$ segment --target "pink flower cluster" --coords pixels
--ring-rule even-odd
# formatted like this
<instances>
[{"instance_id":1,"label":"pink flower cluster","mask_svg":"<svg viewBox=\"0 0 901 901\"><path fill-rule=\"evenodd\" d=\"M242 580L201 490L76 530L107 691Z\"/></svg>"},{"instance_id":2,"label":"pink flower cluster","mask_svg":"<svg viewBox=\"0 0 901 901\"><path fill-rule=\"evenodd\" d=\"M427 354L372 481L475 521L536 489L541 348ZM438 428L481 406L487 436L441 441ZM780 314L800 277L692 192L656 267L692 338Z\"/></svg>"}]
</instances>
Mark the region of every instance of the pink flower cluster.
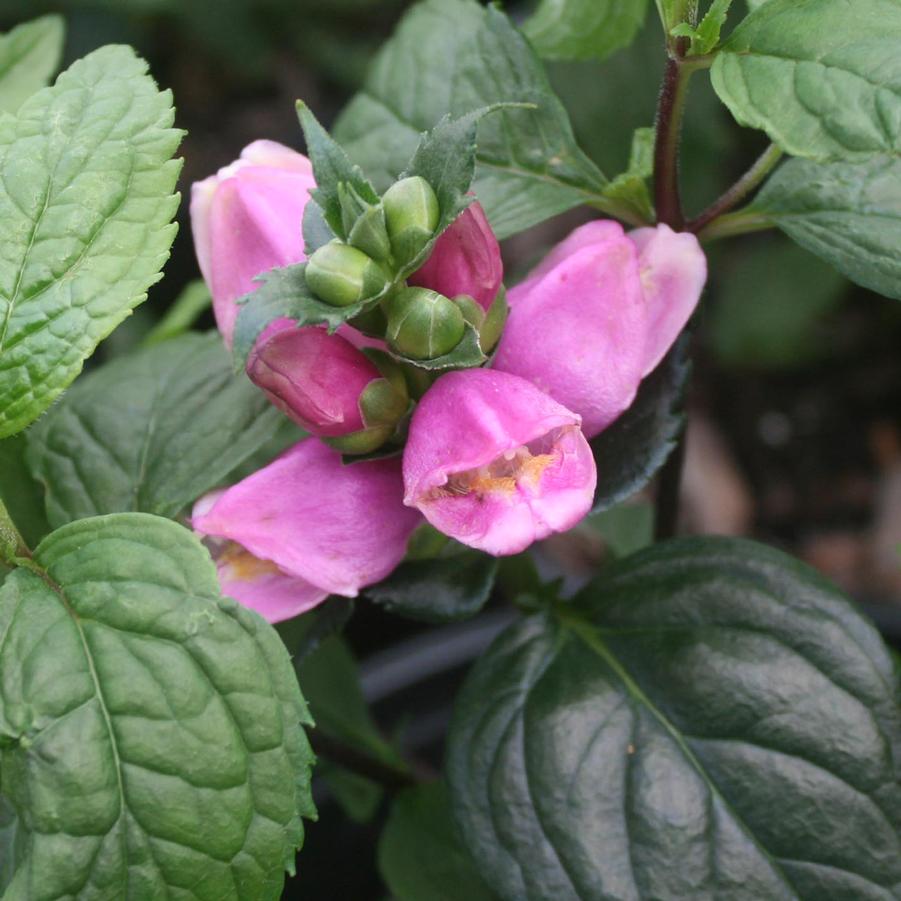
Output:
<instances>
[{"instance_id":1,"label":"pink flower cluster","mask_svg":"<svg viewBox=\"0 0 901 901\"><path fill-rule=\"evenodd\" d=\"M627 233L614 221L594 221L575 230L509 295L510 313L491 367L449 371L437 377L415 406L402 456L345 464L333 444L366 432L365 411L390 393L390 380L361 348L381 344L344 325L338 334L277 320L262 334L248 360L247 373L275 405L313 434L240 483L202 498L194 508L193 525L213 549L224 591L274 622L304 612L331 594L354 597L362 587L383 579L403 559L410 534L424 519L449 537L497 556L520 552L534 541L574 526L590 509L596 483L595 463L587 439L603 430L632 403L641 381L660 361L693 312L706 278L706 261L695 238L660 226ZM218 327L229 345L237 313L236 299L254 290L257 274L304 259L300 222L314 180L308 159L278 144L258 140L245 149L239 160L192 187L191 217L200 268L211 291ZM468 295L487 311L502 285L503 269L499 245L476 201L440 236L428 261L407 281L449 297Z\"/></svg>"}]
</instances>

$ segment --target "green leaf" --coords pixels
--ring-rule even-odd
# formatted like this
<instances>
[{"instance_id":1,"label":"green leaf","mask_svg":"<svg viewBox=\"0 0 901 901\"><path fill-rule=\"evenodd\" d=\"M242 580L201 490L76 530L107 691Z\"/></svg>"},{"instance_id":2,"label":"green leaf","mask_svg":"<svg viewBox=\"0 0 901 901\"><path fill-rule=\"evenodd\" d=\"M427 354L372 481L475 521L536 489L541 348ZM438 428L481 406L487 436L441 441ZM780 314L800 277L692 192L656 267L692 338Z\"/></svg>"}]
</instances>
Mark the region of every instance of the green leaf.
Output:
<instances>
[{"instance_id":1,"label":"green leaf","mask_svg":"<svg viewBox=\"0 0 901 901\"><path fill-rule=\"evenodd\" d=\"M711 75L715 90L740 124L766 131L773 141L790 154L820 160L861 158L874 153L901 153L901 74L895 64L901 44L901 5L894 0L801 0L770 0L749 15L733 32L715 59Z\"/></svg>"},{"instance_id":2,"label":"green leaf","mask_svg":"<svg viewBox=\"0 0 901 901\"><path fill-rule=\"evenodd\" d=\"M0 499L5 505L16 527L29 547L34 547L51 529L45 510L45 489L30 473L26 464L26 435L20 434L0 441Z\"/></svg>"},{"instance_id":3,"label":"green leaf","mask_svg":"<svg viewBox=\"0 0 901 901\"><path fill-rule=\"evenodd\" d=\"M8 901L44 898L192 898L207 901L279 898L285 869L293 871L294 852L304 840L301 816L315 816L310 793L312 754L300 724L311 723L285 650L273 629L258 616L219 594L215 567L200 542L179 524L144 514L122 514L79 521L54 532L36 549L35 560L47 575L21 569L8 576L0 592L0 790L16 816L15 873L4 897Z\"/></svg>"},{"instance_id":4,"label":"green leaf","mask_svg":"<svg viewBox=\"0 0 901 901\"><path fill-rule=\"evenodd\" d=\"M703 55L711 52L719 42L721 32L726 20L732 0L712 0L710 7L696 28L687 23L682 23L671 31L671 35L689 37L691 41L689 55Z\"/></svg>"},{"instance_id":5,"label":"green leaf","mask_svg":"<svg viewBox=\"0 0 901 901\"><path fill-rule=\"evenodd\" d=\"M0 37L0 111L15 113L26 99L49 82L59 66L62 54L65 32L64 20L59 16L48 15L20 25Z\"/></svg>"},{"instance_id":6,"label":"green leaf","mask_svg":"<svg viewBox=\"0 0 901 901\"><path fill-rule=\"evenodd\" d=\"M110 45L73 64L52 87L41 90L25 102L16 116L0 117L0 377L0 438L17 432L41 414L78 374L87 355L144 299L149 286L158 280L177 227L171 223L179 198L172 193L181 163L172 159L182 133L172 128L171 93L158 91L143 62L129 48Z\"/></svg>"},{"instance_id":7,"label":"green leaf","mask_svg":"<svg viewBox=\"0 0 901 901\"><path fill-rule=\"evenodd\" d=\"M464 335L455 347L444 355L430 359L418 359L406 357L391 350L392 356L404 363L426 370L435 371L458 368L468 368L482 365L488 359L481 348L479 334L471 323L466 321Z\"/></svg>"},{"instance_id":8,"label":"green leaf","mask_svg":"<svg viewBox=\"0 0 901 901\"><path fill-rule=\"evenodd\" d=\"M611 425L589 442L597 464L598 480L592 511L598 513L617 505L643 488L663 465L676 445L684 425L683 399L691 366L688 354L688 336L683 336L653 372L642 381L637 395L631 406Z\"/></svg>"},{"instance_id":9,"label":"green leaf","mask_svg":"<svg viewBox=\"0 0 901 901\"><path fill-rule=\"evenodd\" d=\"M298 679L309 702L317 730L401 772L406 772L406 764L391 743L382 735L372 717L363 693L357 663L348 645L340 636L334 635L323 640L316 649L297 664ZM321 771L330 788L349 816L357 822L366 822L374 815L383 795L382 787L332 762ZM318 754L328 759L327 744Z\"/></svg>"},{"instance_id":10,"label":"green leaf","mask_svg":"<svg viewBox=\"0 0 901 901\"><path fill-rule=\"evenodd\" d=\"M320 247L332 241L336 236L326 221L321 207L315 201L309 200L304 208L302 229L305 245L304 254L308 259Z\"/></svg>"},{"instance_id":11,"label":"green leaf","mask_svg":"<svg viewBox=\"0 0 901 901\"><path fill-rule=\"evenodd\" d=\"M195 279L185 286L164 316L145 336L141 344L145 347L180 336L189 331L199 317L211 307L212 299L208 288L202 279Z\"/></svg>"},{"instance_id":12,"label":"green leaf","mask_svg":"<svg viewBox=\"0 0 901 901\"><path fill-rule=\"evenodd\" d=\"M647 0L542 0L537 9L523 26L523 30L541 56L548 59L568 59L575 60L602 59L615 51L631 44L644 20L647 7Z\"/></svg>"},{"instance_id":13,"label":"green leaf","mask_svg":"<svg viewBox=\"0 0 901 901\"><path fill-rule=\"evenodd\" d=\"M333 306L320 300L310 291L305 278L306 262L270 270L257 278L261 286L238 301L240 306L233 336L233 350L235 370L243 370L247 359L257 339L271 322L280 318L289 318L295 320L299 327L309 325L327 325L329 332L334 332L344 323L375 304L382 295L344 307Z\"/></svg>"},{"instance_id":14,"label":"green leaf","mask_svg":"<svg viewBox=\"0 0 901 901\"><path fill-rule=\"evenodd\" d=\"M310 194L319 207L327 224L336 235L343 239L347 238L342 218L338 187L342 183L350 184L363 200L374 204L379 202L379 196L359 167L351 163L345 152L331 137L321 125L308 107L301 101L297 101L297 112L305 137L308 155L312 164L317 186Z\"/></svg>"},{"instance_id":15,"label":"green leaf","mask_svg":"<svg viewBox=\"0 0 901 901\"><path fill-rule=\"evenodd\" d=\"M896 898L901 878L901 711L892 662L877 633L836 589L807 567L778 552L747 541L698 538L661 544L621 562L557 613L535 615L509 628L477 663L460 696L450 736L448 771L457 826L486 881L504 899L703 898L859 901Z\"/></svg>"},{"instance_id":16,"label":"green leaf","mask_svg":"<svg viewBox=\"0 0 901 901\"><path fill-rule=\"evenodd\" d=\"M353 99L335 125L334 132L352 158L364 166L378 187L387 187L401 171L418 144L420 132L431 128L445 115L457 116L498 103L512 102L534 104L537 109L504 109L483 120L479 128L476 177L473 188L499 237L506 237L583 202L604 204L601 192L607 180L576 144L566 111L549 86L542 65L525 39L497 8L484 8L472 0L424 0L406 15L396 32L374 61L363 92Z\"/></svg>"},{"instance_id":17,"label":"green leaf","mask_svg":"<svg viewBox=\"0 0 901 901\"><path fill-rule=\"evenodd\" d=\"M650 503L621 504L589 518L586 523L601 535L609 552L616 557L624 557L653 544L654 508Z\"/></svg>"},{"instance_id":18,"label":"green leaf","mask_svg":"<svg viewBox=\"0 0 901 901\"><path fill-rule=\"evenodd\" d=\"M223 483L231 471L277 433L282 416L245 377L232 375L229 356L217 333L201 335L194 333L156 345L106 365L85 376L28 433L28 463L35 478L45 486L48 517L54 526L96 514L140 511L172 517L205 492Z\"/></svg>"},{"instance_id":19,"label":"green leaf","mask_svg":"<svg viewBox=\"0 0 901 901\"><path fill-rule=\"evenodd\" d=\"M749 209L768 218L800 245L828 262L854 282L889 297L901 299L901 257L898 252L901 241L901 161L896 157L878 156L864 162L820 164L793 159L782 165L766 184Z\"/></svg>"},{"instance_id":20,"label":"green leaf","mask_svg":"<svg viewBox=\"0 0 901 901\"><path fill-rule=\"evenodd\" d=\"M777 233L738 247L734 257L723 260L718 267L721 278L707 321L712 346L719 360L728 365L761 368L797 368L827 355L835 349L835 337L827 315L836 309L846 291L847 283L836 271Z\"/></svg>"},{"instance_id":21,"label":"green leaf","mask_svg":"<svg viewBox=\"0 0 901 901\"><path fill-rule=\"evenodd\" d=\"M378 848L378 863L381 874L396 901L491 901L497 898L480 876L456 834L450 813L450 800L446 786L442 781L402 790L393 802L388 820L381 835Z\"/></svg>"},{"instance_id":22,"label":"green leaf","mask_svg":"<svg viewBox=\"0 0 901 901\"><path fill-rule=\"evenodd\" d=\"M653 219L654 213L647 181L653 174L655 137L656 131L651 126L634 130L627 171L610 181L603 191L605 196L619 202L625 207L632 209L637 217L649 221Z\"/></svg>"},{"instance_id":23,"label":"green leaf","mask_svg":"<svg viewBox=\"0 0 901 901\"><path fill-rule=\"evenodd\" d=\"M498 567L498 559L470 550L463 550L450 556L409 561L402 564L385 580L364 590L366 595L390 611L412 619L433 623L453 622L471 617L480 611L490 597Z\"/></svg>"}]
</instances>

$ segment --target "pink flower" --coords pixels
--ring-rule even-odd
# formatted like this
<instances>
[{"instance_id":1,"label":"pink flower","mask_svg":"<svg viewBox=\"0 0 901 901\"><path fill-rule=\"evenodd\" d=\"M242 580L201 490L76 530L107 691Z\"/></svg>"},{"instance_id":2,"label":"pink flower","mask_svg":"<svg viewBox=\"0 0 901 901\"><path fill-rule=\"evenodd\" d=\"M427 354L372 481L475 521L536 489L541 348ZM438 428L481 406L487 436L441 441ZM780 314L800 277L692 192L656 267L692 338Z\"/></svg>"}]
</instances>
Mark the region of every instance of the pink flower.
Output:
<instances>
[{"instance_id":1,"label":"pink flower","mask_svg":"<svg viewBox=\"0 0 901 901\"><path fill-rule=\"evenodd\" d=\"M306 157L276 142L259 140L245 147L239 159L207 178L192 185L190 212L196 252L200 268L212 296L214 312L219 329L229 346L237 312L236 299L256 289L254 277L273 268L303 260L302 216L311 188L315 187L311 164Z\"/></svg>"},{"instance_id":2,"label":"pink flower","mask_svg":"<svg viewBox=\"0 0 901 901\"><path fill-rule=\"evenodd\" d=\"M409 278L409 284L430 289L451 298L464 293L471 296L487 311L502 284L503 267L499 245L480 204L474 201L438 239L427 262Z\"/></svg>"},{"instance_id":3,"label":"pink flower","mask_svg":"<svg viewBox=\"0 0 901 901\"><path fill-rule=\"evenodd\" d=\"M574 526L590 509L597 480L592 453L580 429L580 417L561 406L528 381L507 373L482 369L471 369L443 374L423 397L413 416L403 460L405 504L418 508L433 526L464 544L498 555L519 553L534 541Z\"/></svg>"},{"instance_id":4,"label":"pink flower","mask_svg":"<svg viewBox=\"0 0 901 901\"><path fill-rule=\"evenodd\" d=\"M325 329L316 327L297 328L293 321L281 319L271 324L258 339L247 363L247 375L263 391L273 404L313 434L321 437L342 436L363 429L364 425L359 403L361 394L371 382L382 377L375 365L351 343L337 334L329 334Z\"/></svg>"},{"instance_id":5,"label":"pink flower","mask_svg":"<svg viewBox=\"0 0 901 901\"><path fill-rule=\"evenodd\" d=\"M399 460L385 459L343 465L340 454L313 438L295 445L270 464L227 490L199 501L191 521L196 531L211 538L223 591L273 622L292 617L309 609L331 594L355 597L360 588L383 579L402 561L410 534L421 520L417 513L401 505L402 481Z\"/></svg>"},{"instance_id":6,"label":"pink flower","mask_svg":"<svg viewBox=\"0 0 901 901\"><path fill-rule=\"evenodd\" d=\"M625 235L619 223L597 220L579 228L552 250L528 278L509 293L510 313L493 366L528 379L581 417L583 430L589 438L599 433L631 405L642 378L652 371L675 340L694 310L706 279L706 260L694 235L675 233L664 224Z\"/></svg>"}]
</instances>

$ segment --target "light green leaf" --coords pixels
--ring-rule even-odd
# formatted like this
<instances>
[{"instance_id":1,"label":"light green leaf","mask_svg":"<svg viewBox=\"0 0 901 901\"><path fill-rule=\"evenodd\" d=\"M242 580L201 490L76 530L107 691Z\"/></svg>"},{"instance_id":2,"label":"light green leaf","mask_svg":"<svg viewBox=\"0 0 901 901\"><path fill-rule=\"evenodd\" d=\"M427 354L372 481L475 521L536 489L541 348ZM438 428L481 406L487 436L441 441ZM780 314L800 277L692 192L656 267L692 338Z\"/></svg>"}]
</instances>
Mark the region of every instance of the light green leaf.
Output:
<instances>
[{"instance_id":1,"label":"light green leaf","mask_svg":"<svg viewBox=\"0 0 901 901\"><path fill-rule=\"evenodd\" d=\"M60 16L48 15L20 25L0 37L0 111L15 113L26 99L49 82L59 66L62 54L65 31L64 22Z\"/></svg>"},{"instance_id":2,"label":"light green leaf","mask_svg":"<svg viewBox=\"0 0 901 901\"><path fill-rule=\"evenodd\" d=\"M650 222L654 214L647 181L653 175L654 151L656 130L650 126L634 130L627 171L612 179L602 192L605 196L618 201L634 210L636 216Z\"/></svg>"},{"instance_id":3,"label":"light green leaf","mask_svg":"<svg viewBox=\"0 0 901 901\"><path fill-rule=\"evenodd\" d=\"M352 100L333 129L350 156L364 167L378 187L384 188L397 177L418 144L420 132L429 129L446 114L457 116L498 103L535 103L536 109L504 109L484 119L479 127L476 177L473 188L497 233L503 238L583 202L604 203L601 193L607 180L576 145L565 109L550 88L542 66L525 39L497 8L484 8L472 0L425 0L407 14L372 66L364 91Z\"/></svg>"},{"instance_id":4,"label":"light green leaf","mask_svg":"<svg viewBox=\"0 0 901 901\"><path fill-rule=\"evenodd\" d=\"M892 298L901 299L901 158L878 156L864 162L820 164L799 160L787 161L768 181L748 210L768 218L803 247L830 263L852 281Z\"/></svg>"},{"instance_id":5,"label":"light green leaf","mask_svg":"<svg viewBox=\"0 0 901 901\"><path fill-rule=\"evenodd\" d=\"M79 521L54 532L36 549L35 560L45 575L21 569L8 576L0 592L0 790L17 819L13 878L3 897L7 901L67 898L190 898L199 901L263 901L280 897L285 868L293 871L294 854L304 838L301 817L314 815L309 788L312 755L300 723L311 723L287 655L274 630L257 615L220 596L214 564L200 542L179 524L144 514L122 514Z\"/></svg>"},{"instance_id":6,"label":"light green leaf","mask_svg":"<svg viewBox=\"0 0 901 901\"><path fill-rule=\"evenodd\" d=\"M205 492L221 484L233 469L275 436L283 417L245 376L232 374L229 355L217 333L201 335L194 333L153 346L99 368L82 378L53 409L27 432L29 468L46 489L47 513L54 526L97 514L140 511L172 517Z\"/></svg>"},{"instance_id":7,"label":"light green leaf","mask_svg":"<svg viewBox=\"0 0 901 901\"><path fill-rule=\"evenodd\" d=\"M893 663L875 629L820 575L781 553L747 541L701 538L662 543L614 565L573 602L517 623L502 634L474 667L458 700L448 749L448 772L456 824L483 877L502 898L577 901L701 898L747 901L892 901L901 883L901 710Z\"/></svg>"},{"instance_id":8,"label":"light green leaf","mask_svg":"<svg viewBox=\"0 0 901 901\"><path fill-rule=\"evenodd\" d=\"M690 46L689 55L702 55L711 52L719 42L721 32L726 20L732 0L713 0L709 8L700 23L695 27L683 22L671 31L674 36L690 37Z\"/></svg>"},{"instance_id":9,"label":"light green leaf","mask_svg":"<svg viewBox=\"0 0 901 901\"><path fill-rule=\"evenodd\" d=\"M170 92L159 92L144 63L127 47L110 45L75 63L51 86L30 97L15 116L0 117L0 438L17 432L42 413L78 374L87 355L145 298L148 287L158 280L177 227L170 224L179 202L173 190L181 163L172 159L182 133L172 128L173 114Z\"/></svg>"},{"instance_id":10,"label":"light green leaf","mask_svg":"<svg viewBox=\"0 0 901 901\"><path fill-rule=\"evenodd\" d=\"M446 786L442 781L403 790L395 799L378 845L378 863L381 874L396 901L492 901L498 897L486 886L456 834L450 812L450 800Z\"/></svg>"},{"instance_id":11,"label":"light green leaf","mask_svg":"<svg viewBox=\"0 0 901 901\"><path fill-rule=\"evenodd\" d=\"M893 0L770 0L749 15L733 32L717 56L712 69L713 86L740 124L765 130L772 140L789 154L821 160L861 158L872 153L901 153L901 67L897 65L901 43L901 4Z\"/></svg>"},{"instance_id":12,"label":"light green leaf","mask_svg":"<svg viewBox=\"0 0 901 901\"><path fill-rule=\"evenodd\" d=\"M631 43L644 20L647 7L647 0L542 0L537 9L524 25L523 30L542 57L550 59L601 59Z\"/></svg>"}]
</instances>

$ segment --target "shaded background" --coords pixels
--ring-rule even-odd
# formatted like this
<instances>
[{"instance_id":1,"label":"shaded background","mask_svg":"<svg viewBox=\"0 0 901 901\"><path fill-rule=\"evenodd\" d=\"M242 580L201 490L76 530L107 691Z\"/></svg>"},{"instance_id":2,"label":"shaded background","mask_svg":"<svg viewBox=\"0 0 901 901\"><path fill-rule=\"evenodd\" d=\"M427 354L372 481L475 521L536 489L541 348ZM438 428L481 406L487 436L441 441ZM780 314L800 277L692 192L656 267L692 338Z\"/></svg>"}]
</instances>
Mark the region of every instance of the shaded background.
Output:
<instances>
[{"instance_id":1,"label":"shaded background","mask_svg":"<svg viewBox=\"0 0 901 901\"><path fill-rule=\"evenodd\" d=\"M890 637L901 634L901 304L860 289L774 231L708 247L712 276L698 318L683 507L683 531L748 535L778 546L816 566L862 603ZM64 13L68 28L65 64L107 42L130 43L149 61L155 78L175 92L178 125L186 130L179 231L164 281L152 289L150 299L103 345L97 361L125 352L157 321L185 285L197 276L187 213L189 184L233 160L247 143L262 136L302 149L293 100L303 98L327 126L361 83L368 62L408 4L400 0L0 0L0 30L47 11ZM471 624L435 631L401 621L362 601L346 632L351 644L364 659L364 685L381 727L389 733L404 723L404 746L433 767L440 765L441 745L453 695L465 666L499 628L506 615L500 602ZM633 128L652 124L663 59L662 34L653 13L636 43L602 63L548 64L552 81L570 112L580 144L608 176L624 170ZM289 882L285 898L384 898L375 872L373 849L381 821L356 826L343 816L320 783L321 823L310 827L298 879ZM684 134L682 184L687 211L696 213L730 184L766 145L762 135L736 127L702 75L693 80ZM542 546L538 556L542 569L576 580L608 556L626 552L646 542L651 520L647 498L612 512ZM509 281L524 273L548 247L589 215L575 210L504 243ZM513 18L527 15L530 3L509 3Z\"/></svg>"}]
</instances>

